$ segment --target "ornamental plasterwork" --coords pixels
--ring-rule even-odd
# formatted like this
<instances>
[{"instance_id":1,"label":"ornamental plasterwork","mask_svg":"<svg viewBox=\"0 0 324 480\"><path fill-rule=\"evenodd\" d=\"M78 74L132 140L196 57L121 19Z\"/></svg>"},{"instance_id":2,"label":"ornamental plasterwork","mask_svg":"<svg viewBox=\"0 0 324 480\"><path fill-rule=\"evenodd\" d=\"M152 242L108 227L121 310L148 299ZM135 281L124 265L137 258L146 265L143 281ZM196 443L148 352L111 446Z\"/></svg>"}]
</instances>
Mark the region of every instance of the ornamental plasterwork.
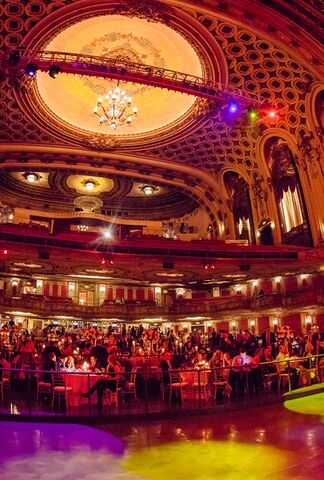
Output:
<instances>
[{"instance_id":1,"label":"ornamental plasterwork","mask_svg":"<svg viewBox=\"0 0 324 480\"><path fill-rule=\"evenodd\" d=\"M122 0L118 6L114 9L113 13L118 14L135 17L149 21L156 22L160 22L165 24L169 23L171 12L170 8L166 5L158 1L154 0L137 0L135 3L134 0Z\"/></svg>"},{"instance_id":2,"label":"ornamental plasterwork","mask_svg":"<svg viewBox=\"0 0 324 480\"><path fill-rule=\"evenodd\" d=\"M99 50L103 58L118 60L122 65L123 62L146 63L157 67L166 68L165 59L161 56L161 52L146 38L137 36L132 33L127 34L113 31L106 34L102 37L96 38L90 43L82 48L80 53L88 55L96 55ZM106 85L108 81L95 77L90 77L84 76L82 80L84 84L91 88L96 94L100 96L107 93ZM150 87L138 84L132 87L132 94L137 96Z\"/></svg>"},{"instance_id":3,"label":"ornamental plasterwork","mask_svg":"<svg viewBox=\"0 0 324 480\"><path fill-rule=\"evenodd\" d=\"M314 136L313 132L307 131L303 134L298 146L301 154L304 167L306 171L309 169L310 177L314 179L318 178L319 174L323 175L323 169L321 163L321 148Z\"/></svg>"},{"instance_id":4,"label":"ornamental plasterwork","mask_svg":"<svg viewBox=\"0 0 324 480\"><path fill-rule=\"evenodd\" d=\"M83 138L82 142L86 147L99 151L109 151L115 149L116 149L121 146L121 141L114 137L112 137L108 135L93 134Z\"/></svg>"}]
</instances>

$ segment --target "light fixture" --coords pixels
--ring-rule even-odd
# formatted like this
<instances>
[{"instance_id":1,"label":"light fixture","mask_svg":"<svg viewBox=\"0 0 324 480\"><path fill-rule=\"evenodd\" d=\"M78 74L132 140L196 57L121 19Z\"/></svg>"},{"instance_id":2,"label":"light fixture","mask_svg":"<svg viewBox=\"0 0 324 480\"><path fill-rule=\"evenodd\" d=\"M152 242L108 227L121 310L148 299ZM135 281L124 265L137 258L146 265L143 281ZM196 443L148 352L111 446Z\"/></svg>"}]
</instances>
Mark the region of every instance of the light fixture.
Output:
<instances>
[{"instance_id":1,"label":"light fixture","mask_svg":"<svg viewBox=\"0 0 324 480\"><path fill-rule=\"evenodd\" d=\"M228 106L228 109L230 113L236 113L238 110L238 104L236 102L232 101L231 101Z\"/></svg>"},{"instance_id":2,"label":"light fixture","mask_svg":"<svg viewBox=\"0 0 324 480\"><path fill-rule=\"evenodd\" d=\"M25 172L23 175L23 176L28 182L32 184L40 180L41 178L42 177L38 174L33 172Z\"/></svg>"},{"instance_id":3,"label":"light fixture","mask_svg":"<svg viewBox=\"0 0 324 480\"><path fill-rule=\"evenodd\" d=\"M50 77L55 79L57 77L61 70L59 66L54 64L50 66L49 71L49 73L48 71Z\"/></svg>"},{"instance_id":4,"label":"light fixture","mask_svg":"<svg viewBox=\"0 0 324 480\"><path fill-rule=\"evenodd\" d=\"M37 65L32 63L30 63L26 65L25 69L25 73L30 77L34 77L37 71Z\"/></svg>"},{"instance_id":5,"label":"light fixture","mask_svg":"<svg viewBox=\"0 0 324 480\"><path fill-rule=\"evenodd\" d=\"M137 116L138 110L135 106L131 107L132 99L124 90L121 90L118 83L114 90L110 90L104 98L100 97L99 96L97 104L93 110L93 114L99 117L99 125L107 125L114 129L124 124L131 125L133 119Z\"/></svg>"},{"instance_id":6,"label":"light fixture","mask_svg":"<svg viewBox=\"0 0 324 480\"><path fill-rule=\"evenodd\" d=\"M81 182L82 184L89 192L94 190L95 187L99 185L99 183L92 179L87 179Z\"/></svg>"},{"instance_id":7,"label":"light fixture","mask_svg":"<svg viewBox=\"0 0 324 480\"><path fill-rule=\"evenodd\" d=\"M158 188L152 185L144 185L138 188L147 196L150 196L154 194L158 189Z\"/></svg>"}]
</instances>

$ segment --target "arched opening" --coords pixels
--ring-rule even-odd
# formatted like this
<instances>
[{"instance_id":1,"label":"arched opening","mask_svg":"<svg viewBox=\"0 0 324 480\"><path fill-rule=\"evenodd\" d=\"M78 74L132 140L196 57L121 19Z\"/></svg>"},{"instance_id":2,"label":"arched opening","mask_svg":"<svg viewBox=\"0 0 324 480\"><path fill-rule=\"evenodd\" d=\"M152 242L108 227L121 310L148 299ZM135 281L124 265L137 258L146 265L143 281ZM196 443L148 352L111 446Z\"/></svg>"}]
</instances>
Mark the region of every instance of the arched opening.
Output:
<instances>
[{"instance_id":1,"label":"arched opening","mask_svg":"<svg viewBox=\"0 0 324 480\"><path fill-rule=\"evenodd\" d=\"M251 205L248 185L244 178L235 172L230 171L225 173L224 178L224 182L229 198L228 202L230 209L233 213L235 234L235 239L247 240L249 244L254 244L255 242Z\"/></svg>"},{"instance_id":2,"label":"arched opening","mask_svg":"<svg viewBox=\"0 0 324 480\"><path fill-rule=\"evenodd\" d=\"M321 90L316 97L315 102L315 113L318 126L317 127L317 132L320 138L324 138L324 90Z\"/></svg>"},{"instance_id":3,"label":"arched opening","mask_svg":"<svg viewBox=\"0 0 324 480\"><path fill-rule=\"evenodd\" d=\"M282 232L283 243L308 246L312 245L309 223L298 172L293 154L287 142L278 137L273 137L266 142L265 147L265 154L268 164L277 207L279 215L281 232Z\"/></svg>"},{"instance_id":4,"label":"arched opening","mask_svg":"<svg viewBox=\"0 0 324 480\"><path fill-rule=\"evenodd\" d=\"M274 244L273 231L271 226L272 225L268 223L263 227L261 227L259 231L260 233L260 241L261 245L272 245Z\"/></svg>"}]
</instances>

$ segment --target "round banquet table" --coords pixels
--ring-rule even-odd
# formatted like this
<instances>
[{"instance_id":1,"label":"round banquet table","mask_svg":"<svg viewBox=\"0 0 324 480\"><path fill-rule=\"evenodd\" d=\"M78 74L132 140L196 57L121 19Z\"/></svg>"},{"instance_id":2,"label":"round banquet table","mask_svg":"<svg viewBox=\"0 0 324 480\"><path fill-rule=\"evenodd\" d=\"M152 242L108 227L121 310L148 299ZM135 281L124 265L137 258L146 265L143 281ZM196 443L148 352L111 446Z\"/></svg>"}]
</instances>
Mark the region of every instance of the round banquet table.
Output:
<instances>
[{"instance_id":1,"label":"round banquet table","mask_svg":"<svg viewBox=\"0 0 324 480\"><path fill-rule=\"evenodd\" d=\"M81 396L88 391L90 381L90 388L99 380L104 378L103 375L95 374L86 374L81 372L79 373L66 373L65 378L65 383L67 387L72 387L71 400L71 406L77 406L87 404L89 400ZM90 396L91 403L97 403L97 394L96 392Z\"/></svg>"}]
</instances>

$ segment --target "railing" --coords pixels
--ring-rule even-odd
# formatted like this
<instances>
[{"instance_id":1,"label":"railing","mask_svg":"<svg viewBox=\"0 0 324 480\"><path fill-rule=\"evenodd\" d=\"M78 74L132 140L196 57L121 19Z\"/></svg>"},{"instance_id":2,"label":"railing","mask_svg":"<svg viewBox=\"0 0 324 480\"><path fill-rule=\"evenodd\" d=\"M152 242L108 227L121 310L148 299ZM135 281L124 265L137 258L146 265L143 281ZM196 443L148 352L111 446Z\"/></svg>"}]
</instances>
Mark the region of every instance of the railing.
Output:
<instances>
[{"instance_id":1,"label":"railing","mask_svg":"<svg viewBox=\"0 0 324 480\"><path fill-rule=\"evenodd\" d=\"M140 366L133 370L119 373L112 377L102 374L74 371L46 371L18 368L0 368L0 375L0 412L5 414L40 415L96 416L101 415L118 416L134 414L163 413L175 410L189 411L217 409L230 409L233 404L238 403L247 406L252 403L278 401L285 392L298 393L300 387L306 386L313 387L318 391L324 390L324 368L324 355L317 356L286 359L279 362L262 363L258 365L242 365L211 368L192 368L163 371L156 365L149 364L144 368ZM102 405L100 401L102 393ZM99 408L97 404L99 398Z\"/></svg>"},{"instance_id":2,"label":"railing","mask_svg":"<svg viewBox=\"0 0 324 480\"><path fill-rule=\"evenodd\" d=\"M100 318L111 315L124 316L149 315L158 316L170 314L190 314L207 313L211 314L224 311L241 310L259 310L282 306L287 307L297 305L301 306L320 305L324 304L324 296L312 290L297 292L293 294L280 294L264 295L254 298L249 298L235 295L223 297L214 297L197 299L177 300L171 306L157 305L153 302L126 303L122 304L114 303L107 303L100 305L93 306L81 305L73 302L71 298L56 297L51 299L44 296L36 295L31 295L19 297L9 297L4 295L0 296L0 307L10 307L18 309L31 311L35 313L52 314L63 314L67 313L84 317Z\"/></svg>"},{"instance_id":3,"label":"railing","mask_svg":"<svg viewBox=\"0 0 324 480\"><path fill-rule=\"evenodd\" d=\"M250 260L255 259L266 261L271 261L285 259L285 261L295 261L298 257L298 252L290 248L278 246L270 246L250 245L244 247L206 240L190 242L188 249L188 242L161 238L152 240L147 239L125 240L112 240L104 243L98 235L62 233L54 236L42 231L27 228L12 224L2 224L0 228L0 241L5 242L8 249L8 242L23 244L24 248L28 245L47 248L73 249L78 250L97 251L99 255L106 254L121 254L146 256L150 255L162 257L176 257L201 258L208 263L214 258Z\"/></svg>"}]
</instances>

